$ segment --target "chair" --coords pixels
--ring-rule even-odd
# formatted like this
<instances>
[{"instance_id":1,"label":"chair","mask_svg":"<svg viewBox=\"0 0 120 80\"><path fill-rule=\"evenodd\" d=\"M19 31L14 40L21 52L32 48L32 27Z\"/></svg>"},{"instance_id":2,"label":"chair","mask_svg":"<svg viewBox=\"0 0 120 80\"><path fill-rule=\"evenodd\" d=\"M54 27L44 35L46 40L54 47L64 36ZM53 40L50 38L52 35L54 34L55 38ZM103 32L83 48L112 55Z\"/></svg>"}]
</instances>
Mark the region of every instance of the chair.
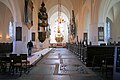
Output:
<instances>
[{"instance_id":1,"label":"chair","mask_svg":"<svg viewBox=\"0 0 120 80\"><path fill-rule=\"evenodd\" d=\"M14 72L15 68L17 73L19 68L20 75L21 77L22 71L22 61L20 56L16 56L12 58L11 67L13 75L14 75L15 70Z\"/></svg>"},{"instance_id":2,"label":"chair","mask_svg":"<svg viewBox=\"0 0 120 80\"><path fill-rule=\"evenodd\" d=\"M27 59L27 54L20 54L20 55L22 62L22 69L23 67L25 72L29 70L27 69L30 68L30 64L28 60Z\"/></svg>"},{"instance_id":3,"label":"chair","mask_svg":"<svg viewBox=\"0 0 120 80\"><path fill-rule=\"evenodd\" d=\"M11 61L10 64L9 72L10 70L10 73L12 68L13 62L14 57L17 57L17 54L10 54L10 56L9 56Z\"/></svg>"},{"instance_id":4,"label":"chair","mask_svg":"<svg viewBox=\"0 0 120 80\"><path fill-rule=\"evenodd\" d=\"M1 71L6 71L9 67L10 69L10 59L11 58L7 57L3 56L5 57L0 57L0 63Z\"/></svg>"},{"instance_id":5,"label":"chair","mask_svg":"<svg viewBox=\"0 0 120 80\"><path fill-rule=\"evenodd\" d=\"M17 73L19 69L20 77L22 74L23 68L25 73L27 71L29 62L27 60L27 54L20 54L20 56L17 56L17 54L10 54L11 62L11 69L13 76L15 72L15 69Z\"/></svg>"},{"instance_id":6,"label":"chair","mask_svg":"<svg viewBox=\"0 0 120 80\"><path fill-rule=\"evenodd\" d=\"M103 76L104 72L107 79L109 76L114 76L113 75L113 71L114 61L114 57L112 56L106 56L104 62L101 67L102 73ZM112 75L110 75L110 74L111 74Z\"/></svg>"},{"instance_id":7,"label":"chair","mask_svg":"<svg viewBox=\"0 0 120 80\"><path fill-rule=\"evenodd\" d=\"M15 70L14 72L15 68L17 73L19 68L20 73L20 77L22 73L22 66L21 57L19 56L16 55L18 54L10 54L11 63L10 70L11 74L12 73L13 76L15 72Z\"/></svg>"},{"instance_id":8,"label":"chair","mask_svg":"<svg viewBox=\"0 0 120 80\"><path fill-rule=\"evenodd\" d=\"M14 58L15 56L16 58L17 54L10 54L10 57L12 61Z\"/></svg>"}]
</instances>

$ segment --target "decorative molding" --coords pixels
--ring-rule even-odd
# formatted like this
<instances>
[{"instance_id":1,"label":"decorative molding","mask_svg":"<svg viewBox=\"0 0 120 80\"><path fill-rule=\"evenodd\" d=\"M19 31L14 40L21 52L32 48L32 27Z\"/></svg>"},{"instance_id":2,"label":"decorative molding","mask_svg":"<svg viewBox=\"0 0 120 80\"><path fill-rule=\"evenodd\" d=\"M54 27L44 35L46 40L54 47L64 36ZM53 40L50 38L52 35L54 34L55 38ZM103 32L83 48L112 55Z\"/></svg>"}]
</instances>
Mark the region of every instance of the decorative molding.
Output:
<instances>
[{"instance_id":1,"label":"decorative molding","mask_svg":"<svg viewBox=\"0 0 120 80\"><path fill-rule=\"evenodd\" d=\"M32 41L35 41L35 32L32 32Z\"/></svg>"}]
</instances>

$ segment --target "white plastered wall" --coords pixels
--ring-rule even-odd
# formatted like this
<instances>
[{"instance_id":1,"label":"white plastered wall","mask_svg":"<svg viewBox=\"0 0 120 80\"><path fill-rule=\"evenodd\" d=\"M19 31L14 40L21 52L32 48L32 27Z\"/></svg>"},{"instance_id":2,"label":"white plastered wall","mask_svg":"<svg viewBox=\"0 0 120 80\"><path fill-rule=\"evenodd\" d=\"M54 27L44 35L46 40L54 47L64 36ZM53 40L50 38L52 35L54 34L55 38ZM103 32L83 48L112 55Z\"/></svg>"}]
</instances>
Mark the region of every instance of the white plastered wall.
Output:
<instances>
[{"instance_id":1,"label":"white plastered wall","mask_svg":"<svg viewBox=\"0 0 120 80\"><path fill-rule=\"evenodd\" d=\"M80 19L81 23L80 21L81 25L80 27L82 27L78 29L81 29L78 31L81 31L80 41L81 40L82 42L83 38L83 33L88 33L88 42L91 41L91 31L92 29L90 25L91 16L90 18L91 14L91 4L90 0L86 1L82 7L82 10L80 15L81 17L81 21Z\"/></svg>"},{"instance_id":2,"label":"white plastered wall","mask_svg":"<svg viewBox=\"0 0 120 80\"><path fill-rule=\"evenodd\" d=\"M111 31L110 36L111 34L112 41L120 41L120 35L119 37L120 33L119 28L120 22L119 24L120 19L119 14L120 12L119 7L120 7L118 3L120 0L102 0L99 10L99 14L98 18L99 16L98 21L99 23L103 23L104 28L106 28L106 17L109 17L111 19L112 23L111 27ZM107 40L106 36L107 36L105 33L105 41L103 42L107 42Z\"/></svg>"},{"instance_id":3,"label":"white plastered wall","mask_svg":"<svg viewBox=\"0 0 120 80\"><path fill-rule=\"evenodd\" d=\"M9 27L9 22L13 20L12 15L10 10L6 5L1 2L0 3L0 36L1 34L0 42L6 42L4 43L9 42L7 43L12 42L10 39L6 38L6 36L9 36L9 29L8 25Z\"/></svg>"},{"instance_id":4,"label":"white plastered wall","mask_svg":"<svg viewBox=\"0 0 120 80\"><path fill-rule=\"evenodd\" d=\"M36 33L36 39L34 43L36 42L40 43L38 42L37 33L37 26L38 28L37 19L37 12L35 7L34 5L35 10L34 8L34 13L33 14L34 18L33 21L34 19L33 23L34 21L33 26L35 28L31 28L29 31L26 25L24 23L24 0L0 0L0 2L1 2L7 6L10 10L10 12L13 14L10 16L13 16L14 26L14 37L13 35L14 39L12 40L13 44L13 53L17 54L26 53L27 53L27 46L26 46L28 41L31 40L31 33L35 31ZM16 41L16 27L22 27L22 41ZM8 28L7 27L6 25L5 27L0 30L2 30L5 32L0 32L2 33L6 33L7 34L8 32L8 30L4 28ZM4 31L4 29L7 30L7 32ZM6 21L5 21L6 23L8 22ZM4 39L3 41L5 41Z\"/></svg>"}]
</instances>

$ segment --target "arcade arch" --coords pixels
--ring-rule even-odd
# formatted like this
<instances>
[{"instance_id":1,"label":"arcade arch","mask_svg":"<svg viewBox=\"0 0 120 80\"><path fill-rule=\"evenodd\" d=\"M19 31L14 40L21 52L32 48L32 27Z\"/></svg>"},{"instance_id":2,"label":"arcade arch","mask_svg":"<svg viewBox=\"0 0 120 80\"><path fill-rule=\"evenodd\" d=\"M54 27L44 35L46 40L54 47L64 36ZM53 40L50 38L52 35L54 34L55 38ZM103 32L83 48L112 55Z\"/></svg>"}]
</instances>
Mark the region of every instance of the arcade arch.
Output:
<instances>
[{"instance_id":1,"label":"arcade arch","mask_svg":"<svg viewBox=\"0 0 120 80\"><path fill-rule=\"evenodd\" d=\"M55 35L57 31L58 25L57 19L58 17L58 5L53 6L49 11L48 14L52 12L55 12L49 17L49 24L51 32L50 39L50 43L57 43L55 39ZM64 43L68 42L68 29L70 21L69 23L70 15L70 13L67 8L62 5L61 6L61 16L64 20L65 21L60 24L61 32L64 36L64 40L61 42ZM53 11L53 10L54 10L55 11Z\"/></svg>"}]
</instances>

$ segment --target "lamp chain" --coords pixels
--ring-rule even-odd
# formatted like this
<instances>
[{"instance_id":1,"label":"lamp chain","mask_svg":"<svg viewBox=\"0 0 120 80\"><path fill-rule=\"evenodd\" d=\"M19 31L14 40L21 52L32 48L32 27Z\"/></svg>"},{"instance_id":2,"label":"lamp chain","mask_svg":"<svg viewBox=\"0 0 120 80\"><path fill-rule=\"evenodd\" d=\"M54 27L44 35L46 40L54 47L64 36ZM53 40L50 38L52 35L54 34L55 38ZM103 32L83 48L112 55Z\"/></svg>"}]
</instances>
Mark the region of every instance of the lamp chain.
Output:
<instances>
[{"instance_id":1,"label":"lamp chain","mask_svg":"<svg viewBox=\"0 0 120 80\"><path fill-rule=\"evenodd\" d=\"M60 18L61 14L61 2L62 1L58 0L58 18Z\"/></svg>"}]
</instances>

